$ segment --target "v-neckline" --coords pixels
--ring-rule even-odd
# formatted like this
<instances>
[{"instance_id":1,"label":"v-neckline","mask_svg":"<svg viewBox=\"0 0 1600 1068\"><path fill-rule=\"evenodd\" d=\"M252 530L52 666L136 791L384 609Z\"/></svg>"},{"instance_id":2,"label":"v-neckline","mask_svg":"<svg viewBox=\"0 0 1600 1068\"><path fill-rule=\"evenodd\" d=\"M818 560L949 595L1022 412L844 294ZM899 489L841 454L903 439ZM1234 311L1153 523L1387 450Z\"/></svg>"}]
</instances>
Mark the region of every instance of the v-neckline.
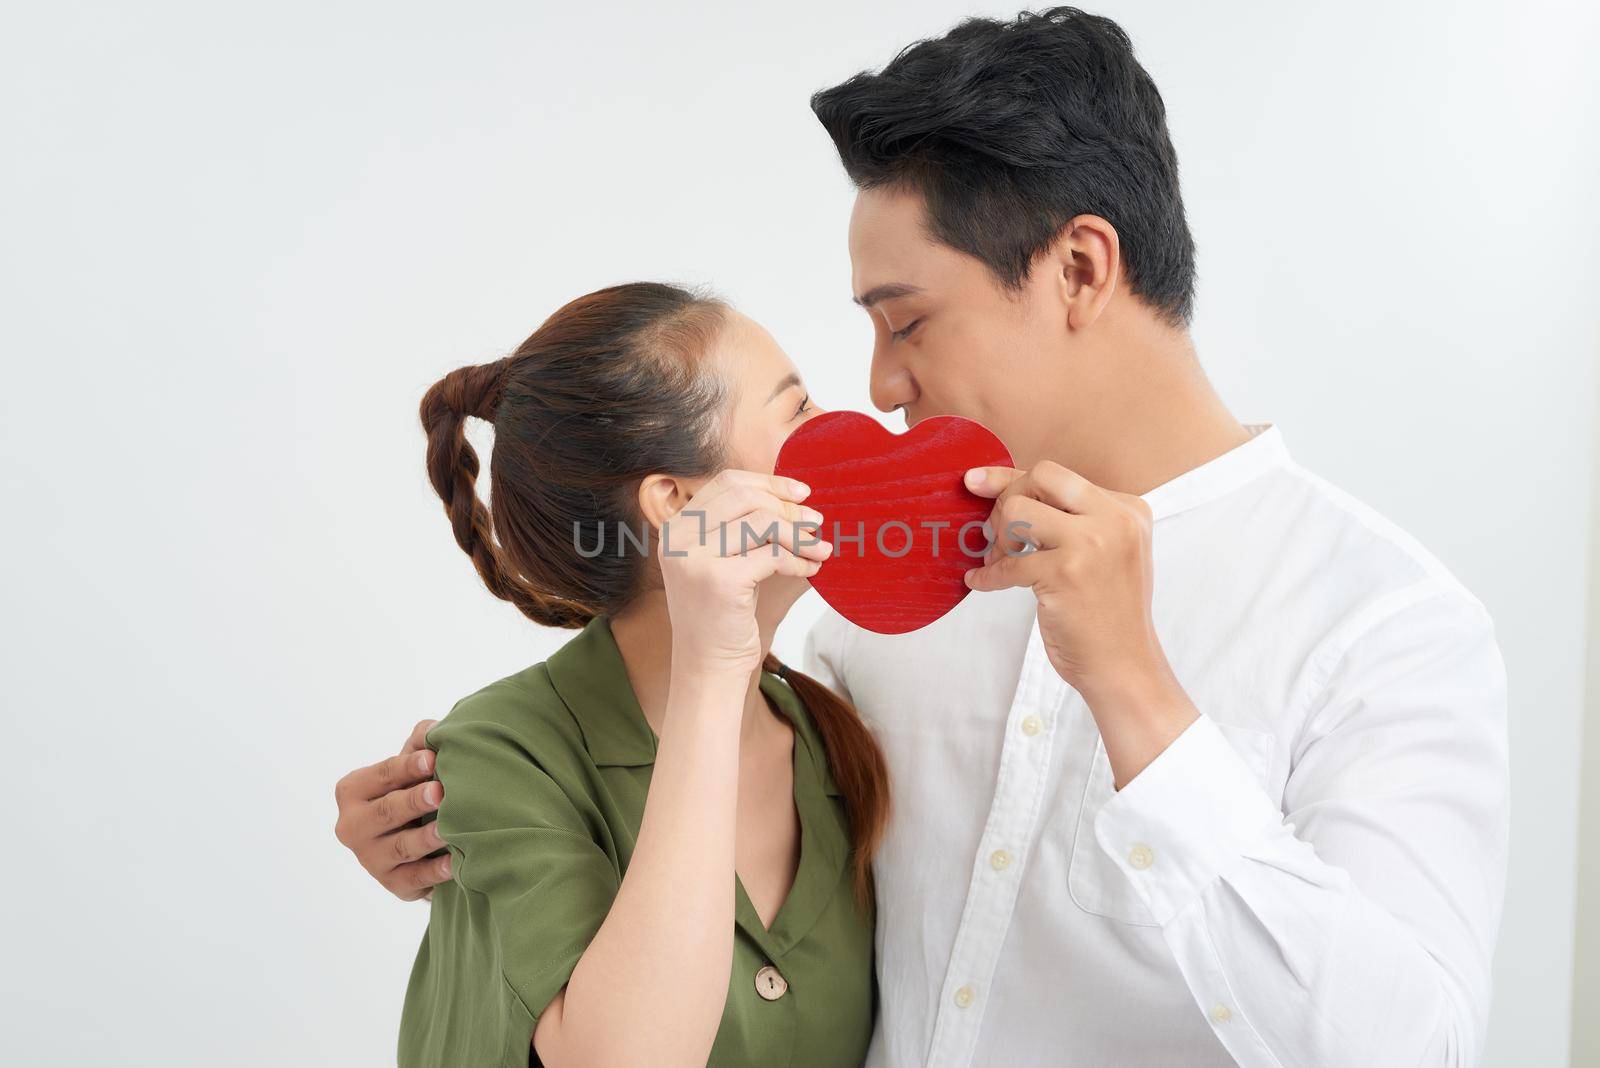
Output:
<instances>
[{"instance_id":1,"label":"v-neckline","mask_svg":"<svg viewBox=\"0 0 1600 1068\"><path fill-rule=\"evenodd\" d=\"M808 823L798 795L802 788L800 763L801 747L806 744L803 739L799 722L781 703L766 693L763 686L763 695L770 707L789 723L791 730L791 786L789 792L790 801L800 828L800 855L791 884L774 914L770 925L764 925L737 871L735 877L737 904L749 912L748 921L765 935L772 937L785 915L806 870L807 859L812 850L808 849Z\"/></svg>"},{"instance_id":2,"label":"v-neckline","mask_svg":"<svg viewBox=\"0 0 1600 1068\"><path fill-rule=\"evenodd\" d=\"M826 790L827 758L801 719L809 715L797 693L775 673L763 671L760 687L776 708L790 720L794 733L791 765L793 778L792 795L801 827L801 851L794 880L770 927L764 926L739 876L734 872L735 924L773 960L782 957L807 934L826 908L849 855L848 837L837 843L822 822L833 818L835 799ZM644 716L630 688L625 692L649 745L649 754L638 763L652 765L660 740ZM642 804L632 820L636 840L642 819ZM625 672L618 654L617 668Z\"/></svg>"}]
</instances>

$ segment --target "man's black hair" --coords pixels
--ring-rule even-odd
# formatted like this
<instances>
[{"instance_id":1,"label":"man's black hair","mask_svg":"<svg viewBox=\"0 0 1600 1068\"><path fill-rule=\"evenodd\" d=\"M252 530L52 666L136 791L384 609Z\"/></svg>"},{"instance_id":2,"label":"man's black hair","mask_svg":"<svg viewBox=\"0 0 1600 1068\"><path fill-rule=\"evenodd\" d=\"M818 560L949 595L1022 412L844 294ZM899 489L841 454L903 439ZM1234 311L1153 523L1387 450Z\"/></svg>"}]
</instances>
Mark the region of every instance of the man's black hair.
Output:
<instances>
[{"instance_id":1,"label":"man's black hair","mask_svg":"<svg viewBox=\"0 0 1600 1068\"><path fill-rule=\"evenodd\" d=\"M1008 22L978 17L965 20L942 37L918 42L901 51L881 72L864 72L812 96L811 107L831 136L851 181L861 190L888 185L922 193L933 237L982 261L1006 288L1019 289L1035 257L1051 244L1067 221L1079 213L1102 216L1116 228L1129 288L1174 325L1185 325L1192 317L1195 277L1194 247L1182 204L1176 154L1167 131L1164 104L1152 79L1135 58L1130 38L1114 21L1070 7L1023 13Z\"/></svg>"}]
</instances>

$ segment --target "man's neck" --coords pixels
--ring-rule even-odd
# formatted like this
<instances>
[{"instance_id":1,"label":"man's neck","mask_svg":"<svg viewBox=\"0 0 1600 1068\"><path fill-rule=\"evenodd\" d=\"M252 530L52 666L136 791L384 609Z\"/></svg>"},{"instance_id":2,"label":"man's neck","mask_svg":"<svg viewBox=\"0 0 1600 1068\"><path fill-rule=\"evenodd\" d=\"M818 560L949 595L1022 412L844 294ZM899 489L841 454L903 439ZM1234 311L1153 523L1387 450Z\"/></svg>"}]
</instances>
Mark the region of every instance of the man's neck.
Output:
<instances>
[{"instance_id":1,"label":"man's neck","mask_svg":"<svg viewBox=\"0 0 1600 1068\"><path fill-rule=\"evenodd\" d=\"M1065 422L1059 435L1046 443L1039 459L1053 459L1107 489L1141 495L1249 441L1251 433L1230 413L1202 371L1188 332L1137 322L1119 333L1115 357L1090 360L1096 374L1078 395L1094 399Z\"/></svg>"}]
</instances>

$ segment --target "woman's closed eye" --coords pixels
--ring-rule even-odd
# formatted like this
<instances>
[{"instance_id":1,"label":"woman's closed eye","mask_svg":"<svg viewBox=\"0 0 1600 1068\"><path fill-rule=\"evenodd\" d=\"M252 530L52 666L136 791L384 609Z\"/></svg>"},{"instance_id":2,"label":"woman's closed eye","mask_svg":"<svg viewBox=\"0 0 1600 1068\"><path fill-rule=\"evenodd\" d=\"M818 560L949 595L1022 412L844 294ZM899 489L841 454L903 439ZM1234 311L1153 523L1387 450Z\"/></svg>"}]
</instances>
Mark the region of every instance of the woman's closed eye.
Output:
<instances>
[{"instance_id":1,"label":"woman's closed eye","mask_svg":"<svg viewBox=\"0 0 1600 1068\"><path fill-rule=\"evenodd\" d=\"M811 408L811 399L808 393L800 401L794 414L793 418L798 418L806 413Z\"/></svg>"}]
</instances>

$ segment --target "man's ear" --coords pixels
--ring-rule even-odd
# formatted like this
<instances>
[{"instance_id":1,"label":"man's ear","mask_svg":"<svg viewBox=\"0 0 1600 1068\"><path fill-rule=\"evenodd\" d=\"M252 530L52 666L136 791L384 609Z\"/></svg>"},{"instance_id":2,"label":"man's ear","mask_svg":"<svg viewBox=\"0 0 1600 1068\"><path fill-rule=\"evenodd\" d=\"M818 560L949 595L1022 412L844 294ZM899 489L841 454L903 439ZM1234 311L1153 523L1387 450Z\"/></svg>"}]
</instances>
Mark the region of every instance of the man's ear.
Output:
<instances>
[{"instance_id":1,"label":"man's ear","mask_svg":"<svg viewBox=\"0 0 1600 1068\"><path fill-rule=\"evenodd\" d=\"M1053 281L1066 312L1068 329L1085 329L1096 321L1116 291L1121 272L1119 239L1115 229L1106 219L1093 215L1079 215L1070 220L1058 234L1050 252Z\"/></svg>"},{"instance_id":2,"label":"man's ear","mask_svg":"<svg viewBox=\"0 0 1600 1068\"><path fill-rule=\"evenodd\" d=\"M637 499L641 515L653 529L659 531L666 521L683 509L697 487L691 487L685 480L666 474L653 474L645 477L639 487Z\"/></svg>"}]
</instances>

